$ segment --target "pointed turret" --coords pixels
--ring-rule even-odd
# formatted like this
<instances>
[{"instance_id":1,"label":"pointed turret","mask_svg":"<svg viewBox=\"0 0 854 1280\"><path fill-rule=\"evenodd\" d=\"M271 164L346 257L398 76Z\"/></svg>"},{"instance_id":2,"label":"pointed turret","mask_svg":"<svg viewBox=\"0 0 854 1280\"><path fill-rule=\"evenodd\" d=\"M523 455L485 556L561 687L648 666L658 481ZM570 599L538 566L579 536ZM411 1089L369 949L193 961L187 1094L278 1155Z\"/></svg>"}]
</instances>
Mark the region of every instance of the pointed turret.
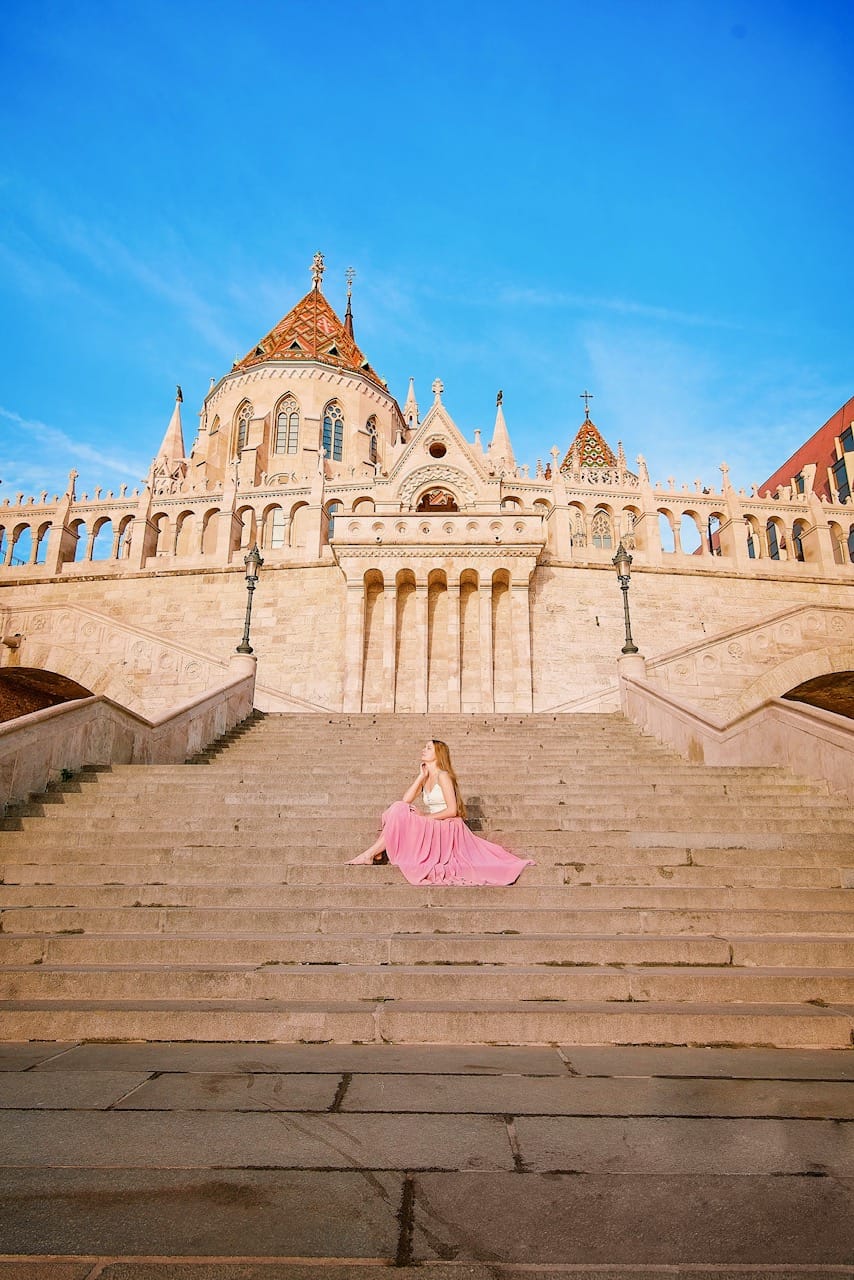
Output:
<instances>
[{"instance_id":1,"label":"pointed turret","mask_svg":"<svg viewBox=\"0 0 854 1280\"><path fill-rule=\"evenodd\" d=\"M184 460L185 452L180 405L183 401L181 386L177 386L175 406L160 447L156 455L157 460L165 459L169 462Z\"/></svg>"},{"instance_id":2,"label":"pointed turret","mask_svg":"<svg viewBox=\"0 0 854 1280\"><path fill-rule=\"evenodd\" d=\"M161 445L153 461L149 478L149 488L155 493L174 493L180 486L187 472L180 406L183 400L181 387L177 386L175 405Z\"/></svg>"},{"instance_id":3,"label":"pointed turret","mask_svg":"<svg viewBox=\"0 0 854 1280\"><path fill-rule=\"evenodd\" d=\"M414 430L419 425L419 412L414 389L414 378L410 376L409 383L409 387L405 403L403 409L403 416L408 430Z\"/></svg>"},{"instance_id":4,"label":"pointed turret","mask_svg":"<svg viewBox=\"0 0 854 1280\"><path fill-rule=\"evenodd\" d=\"M512 447L503 412L503 392L499 390L497 397L496 417L492 440L489 447L489 458L498 470L510 471L515 470L515 462Z\"/></svg>"}]
</instances>

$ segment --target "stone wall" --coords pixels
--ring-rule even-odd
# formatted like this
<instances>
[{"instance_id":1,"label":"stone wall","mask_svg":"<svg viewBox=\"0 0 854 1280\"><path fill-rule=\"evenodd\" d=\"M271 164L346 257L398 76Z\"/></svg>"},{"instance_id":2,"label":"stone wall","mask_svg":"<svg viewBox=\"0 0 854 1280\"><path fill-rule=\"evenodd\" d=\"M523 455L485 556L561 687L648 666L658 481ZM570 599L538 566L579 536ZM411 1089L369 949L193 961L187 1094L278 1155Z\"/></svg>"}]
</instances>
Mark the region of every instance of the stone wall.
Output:
<instances>
[{"instance_id":1,"label":"stone wall","mask_svg":"<svg viewBox=\"0 0 854 1280\"><path fill-rule=\"evenodd\" d=\"M352 710L415 710L422 695L435 710L604 710L618 707L615 661L623 641L622 599L612 566L539 565L531 573L529 604L525 584L500 575L474 583L471 569L455 568L450 557L418 585L405 574L385 586L368 571L365 586L354 590L336 564L264 568L255 594L251 639L259 659L256 701L261 709L341 710L348 662L359 681ZM53 670L144 714L155 714L218 683L241 635L247 597L243 571L222 570L208 573L167 573L24 583L0 590L0 628L5 637L21 636L16 649L2 648L0 662ZM649 679L690 702L734 712L852 659L854 611L845 607L838 584L817 579L794 583L750 574L694 573L641 568L632 575L630 597L634 636L649 664ZM530 675L525 672L525 640L530 635Z\"/></svg>"}]
</instances>

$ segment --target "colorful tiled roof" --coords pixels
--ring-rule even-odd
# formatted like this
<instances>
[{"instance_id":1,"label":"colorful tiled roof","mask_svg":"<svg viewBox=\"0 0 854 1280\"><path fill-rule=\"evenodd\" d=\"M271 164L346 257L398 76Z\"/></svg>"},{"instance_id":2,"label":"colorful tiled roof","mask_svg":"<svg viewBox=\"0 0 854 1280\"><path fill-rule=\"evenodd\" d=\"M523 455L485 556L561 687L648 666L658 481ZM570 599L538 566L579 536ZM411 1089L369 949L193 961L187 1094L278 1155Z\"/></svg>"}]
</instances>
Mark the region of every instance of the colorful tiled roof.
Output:
<instances>
[{"instance_id":1,"label":"colorful tiled roof","mask_svg":"<svg viewBox=\"0 0 854 1280\"><path fill-rule=\"evenodd\" d=\"M617 459L591 419L585 418L561 465L561 470L568 469L573 451L577 452L578 462L581 467L617 467Z\"/></svg>"},{"instance_id":2,"label":"colorful tiled roof","mask_svg":"<svg viewBox=\"0 0 854 1280\"><path fill-rule=\"evenodd\" d=\"M239 371L270 360L280 361L314 359L333 366L359 372L382 386L382 380L369 364L364 355L319 288L312 288L292 309L244 358L235 363L232 371Z\"/></svg>"}]
</instances>

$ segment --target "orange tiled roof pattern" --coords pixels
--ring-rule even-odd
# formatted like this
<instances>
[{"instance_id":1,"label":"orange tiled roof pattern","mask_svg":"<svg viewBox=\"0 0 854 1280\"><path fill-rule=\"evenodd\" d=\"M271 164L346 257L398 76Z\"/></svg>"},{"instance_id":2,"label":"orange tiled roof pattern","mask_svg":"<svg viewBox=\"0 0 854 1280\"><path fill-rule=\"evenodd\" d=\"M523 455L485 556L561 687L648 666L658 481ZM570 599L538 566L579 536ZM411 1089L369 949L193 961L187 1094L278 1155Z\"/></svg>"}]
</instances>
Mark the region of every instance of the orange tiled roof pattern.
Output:
<instances>
[{"instance_id":1,"label":"orange tiled roof pattern","mask_svg":"<svg viewBox=\"0 0 854 1280\"><path fill-rule=\"evenodd\" d=\"M382 382L319 289L311 289L287 314L245 357L234 364L233 371L239 371L268 360L293 360L316 359L324 363L362 373L382 386Z\"/></svg>"},{"instance_id":2,"label":"orange tiled roof pattern","mask_svg":"<svg viewBox=\"0 0 854 1280\"><path fill-rule=\"evenodd\" d=\"M580 467L614 467L618 464L616 457L591 419L585 419L580 428L561 465L561 470L568 469L573 449L577 452Z\"/></svg>"}]
</instances>

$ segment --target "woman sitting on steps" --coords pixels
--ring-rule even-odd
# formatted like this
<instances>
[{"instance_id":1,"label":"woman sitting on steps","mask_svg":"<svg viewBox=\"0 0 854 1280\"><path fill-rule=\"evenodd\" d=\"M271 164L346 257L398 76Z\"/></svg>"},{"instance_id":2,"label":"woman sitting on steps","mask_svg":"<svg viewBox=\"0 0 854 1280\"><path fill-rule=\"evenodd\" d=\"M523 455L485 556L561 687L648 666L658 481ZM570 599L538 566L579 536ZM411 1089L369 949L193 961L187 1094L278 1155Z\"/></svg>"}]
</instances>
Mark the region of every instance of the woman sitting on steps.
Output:
<instances>
[{"instance_id":1,"label":"woman sitting on steps","mask_svg":"<svg viewBox=\"0 0 854 1280\"><path fill-rule=\"evenodd\" d=\"M382 815L382 832L376 841L348 865L365 865L383 861L386 851L390 862L399 867L410 884L511 885L526 866L534 865L532 860L518 857L500 846L474 835L465 824L465 809L447 745L440 740L428 740L423 751L418 775L401 800L393 803ZM422 814L412 805L420 791L426 814Z\"/></svg>"}]
</instances>

